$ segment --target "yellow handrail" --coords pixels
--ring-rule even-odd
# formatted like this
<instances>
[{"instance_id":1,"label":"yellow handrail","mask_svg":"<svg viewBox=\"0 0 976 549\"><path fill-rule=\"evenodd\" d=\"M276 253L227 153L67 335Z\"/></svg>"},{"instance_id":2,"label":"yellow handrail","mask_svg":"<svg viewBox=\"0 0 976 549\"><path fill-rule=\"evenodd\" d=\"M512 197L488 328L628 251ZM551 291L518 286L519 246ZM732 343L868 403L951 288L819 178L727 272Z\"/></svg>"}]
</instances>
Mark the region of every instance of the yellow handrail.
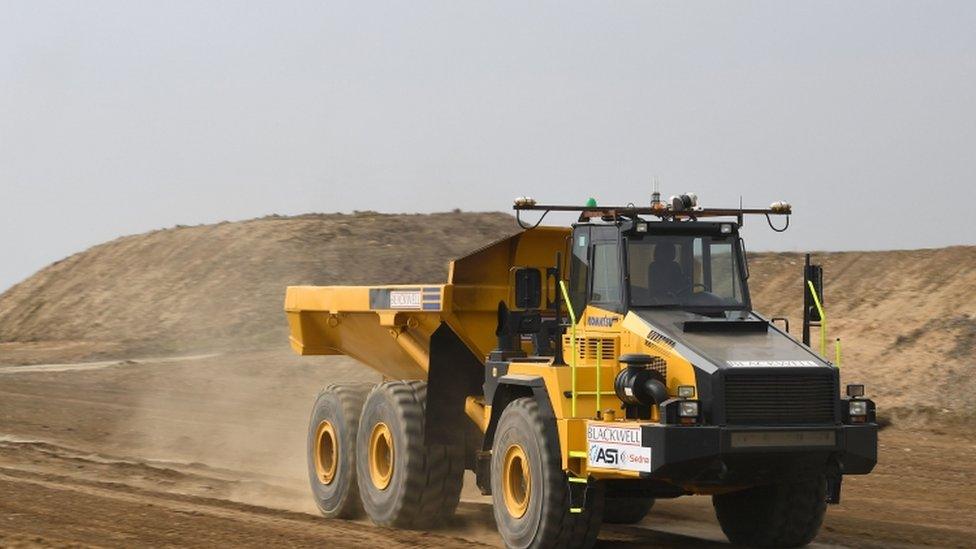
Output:
<instances>
[{"instance_id":1,"label":"yellow handrail","mask_svg":"<svg viewBox=\"0 0 976 549\"><path fill-rule=\"evenodd\" d=\"M564 281L560 279L559 287L566 303L571 321L570 335L571 333L571 351L572 355L571 362L571 414L574 419L577 415L577 357L578 353L576 347L576 327L577 319Z\"/></svg>"},{"instance_id":2,"label":"yellow handrail","mask_svg":"<svg viewBox=\"0 0 976 549\"><path fill-rule=\"evenodd\" d=\"M596 373L596 415L598 419L601 412L601 373L602 345L602 338L597 338Z\"/></svg>"},{"instance_id":3,"label":"yellow handrail","mask_svg":"<svg viewBox=\"0 0 976 549\"><path fill-rule=\"evenodd\" d=\"M827 322L824 310L822 306L812 281L807 280L807 283L820 317L820 339L821 343L820 348L820 352L822 356L826 357L826 342Z\"/></svg>"}]
</instances>

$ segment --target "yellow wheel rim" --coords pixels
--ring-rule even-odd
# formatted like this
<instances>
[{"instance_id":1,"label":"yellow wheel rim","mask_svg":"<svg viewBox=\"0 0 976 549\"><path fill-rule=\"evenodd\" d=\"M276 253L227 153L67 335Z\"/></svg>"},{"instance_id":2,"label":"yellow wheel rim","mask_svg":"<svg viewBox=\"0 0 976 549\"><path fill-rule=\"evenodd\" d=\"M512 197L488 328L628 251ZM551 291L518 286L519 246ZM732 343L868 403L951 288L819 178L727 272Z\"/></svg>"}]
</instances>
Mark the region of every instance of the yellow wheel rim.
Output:
<instances>
[{"instance_id":1,"label":"yellow wheel rim","mask_svg":"<svg viewBox=\"0 0 976 549\"><path fill-rule=\"evenodd\" d=\"M385 423L379 422L374 425L371 433L369 447L369 462L370 478L374 486L380 490L385 490L389 485L393 475L394 465L394 449L392 433Z\"/></svg>"},{"instance_id":2,"label":"yellow wheel rim","mask_svg":"<svg viewBox=\"0 0 976 549\"><path fill-rule=\"evenodd\" d=\"M315 468L319 481L324 484L330 484L334 478L338 462L338 440L333 425L328 421L322 421L318 426L316 430L315 443L313 450Z\"/></svg>"},{"instance_id":3,"label":"yellow wheel rim","mask_svg":"<svg viewBox=\"0 0 976 549\"><path fill-rule=\"evenodd\" d=\"M519 444L512 444L506 451L504 460L502 484L504 500L508 513L515 518L520 518L526 513L531 495L531 477L528 459L525 452Z\"/></svg>"}]
</instances>

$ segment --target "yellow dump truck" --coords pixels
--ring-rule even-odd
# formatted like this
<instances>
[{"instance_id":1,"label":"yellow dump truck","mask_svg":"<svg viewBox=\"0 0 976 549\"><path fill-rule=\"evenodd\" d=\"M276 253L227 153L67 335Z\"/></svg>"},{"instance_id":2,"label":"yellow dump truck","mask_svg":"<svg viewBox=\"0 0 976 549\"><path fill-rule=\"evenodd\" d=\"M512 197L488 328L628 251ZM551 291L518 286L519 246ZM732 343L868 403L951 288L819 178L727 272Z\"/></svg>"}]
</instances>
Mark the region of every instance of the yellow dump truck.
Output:
<instances>
[{"instance_id":1,"label":"yellow dump truck","mask_svg":"<svg viewBox=\"0 0 976 549\"><path fill-rule=\"evenodd\" d=\"M766 209L705 209L693 195L678 195L668 204L656 199L644 207L547 206L519 198L515 207L520 226L525 211L579 211L579 221L570 228L523 225L523 231L451 262L447 283L358 287L288 287L285 302L292 348L301 355L347 354L380 373L385 381L376 385L330 385L315 401L309 426L308 459L311 490L323 515L346 519L365 513L378 525L418 529L441 524L456 511L464 470L474 471L481 492L492 495L498 531L508 547L587 547L594 543L602 523L640 522L656 499L695 494L711 495L719 522L732 542L757 546L798 546L815 538L828 503L839 503L842 475L870 473L876 461L877 433L874 402L864 397L863 386L850 386L842 398L837 367L751 308L745 250L739 234L745 215L788 216L792 209L783 202Z\"/></svg>"}]
</instances>

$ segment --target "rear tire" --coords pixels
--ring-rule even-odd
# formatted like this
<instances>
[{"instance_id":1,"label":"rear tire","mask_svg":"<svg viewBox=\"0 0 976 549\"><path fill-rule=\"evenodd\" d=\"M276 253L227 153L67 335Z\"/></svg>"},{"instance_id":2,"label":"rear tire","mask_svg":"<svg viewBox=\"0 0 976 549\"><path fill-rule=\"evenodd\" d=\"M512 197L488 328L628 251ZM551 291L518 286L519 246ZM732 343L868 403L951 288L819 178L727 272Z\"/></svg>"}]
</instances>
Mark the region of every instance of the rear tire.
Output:
<instances>
[{"instance_id":1,"label":"rear tire","mask_svg":"<svg viewBox=\"0 0 976 549\"><path fill-rule=\"evenodd\" d=\"M655 499L651 497L613 496L607 495L603 518L603 523L608 524L635 524L641 522L649 512L655 503Z\"/></svg>"},{"instance_id":2,"label":"rear tire","mask_svg":"<svg viewBox=\"0 0 976 549\"><path fill-rule=\"evenodd\" d=\"M732 543L757 547L798 547L810 543L817 535L826 511L826 484L824 478L820 478L792 483L784 483L757 487L733 493L713 496L713 502L718 520L724 533Z\"/></svg>"},{"instance_id":3,"label":"rear tire","mask_svg":"<svg viewBox=\"0 0 976 549\"><path fill-rule=\"evenodd\" d=\"M360 415L366 395L372 386L368 384L332 384L321 391L314 404L308 430L307 457L309 480L315 503L325 517L349 519L361 516L363 511L360 501L356 476L356 441Z\"/></svg>"},{"instance_id":4,"label":"rear tire","mask_svg":"<svg viewBox=\"0 0 976 549\"><path fill-rule=\"evenodd\" d=\"M499 419L493 442L491 464L491 482L494 514L499 531L506 547L521 549L549 547L590 547L595 543L602 519L604 486L600 484L590 485L584 512L577 514L571 513L569 483L561 465L560 449L551 447L545 442L551 439L556 427L552 420L544 419L535 400L529 396L515 400L508 404Z\"/></svg>"},{"instance_id":5,"label":"rear tire","mask_svg":"<svg viewBox=\"0 0 976 549\"><path fill-rule=\"evenodd\" d=\"M459 501L464 469L463 449L454 445L425 444L424 425L426 397L426 384L419 381L390 381L376 386L367 397L361 416L356 448L359 454L357 479L363 507L372 521L378 525L402 528L427 528L442 522L454 514Z\"/></svg>"}]
</instances>

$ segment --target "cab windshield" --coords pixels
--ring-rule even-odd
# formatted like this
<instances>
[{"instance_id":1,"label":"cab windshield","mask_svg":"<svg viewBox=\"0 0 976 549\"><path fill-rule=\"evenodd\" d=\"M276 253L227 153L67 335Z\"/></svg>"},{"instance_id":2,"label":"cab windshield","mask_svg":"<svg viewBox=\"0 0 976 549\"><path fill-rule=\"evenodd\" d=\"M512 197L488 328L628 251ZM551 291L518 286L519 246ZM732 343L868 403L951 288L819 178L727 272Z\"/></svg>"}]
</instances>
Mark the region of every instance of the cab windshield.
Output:
<instances>
[{"instance_id":1,"label":"cab windshield","mask_svg":"<svg viewBox=\"0 0 976 549\"><path fill-rule=\"evenodd\" d=\"M627 252L630 286L630 300L632 306L656 306L676 308L705 308L735 309L746 307L745 286L742 279L738 239L731 236L704 235L674 236L646 235L638 238L629 237Z\"/></svg>"}]
</instances>

